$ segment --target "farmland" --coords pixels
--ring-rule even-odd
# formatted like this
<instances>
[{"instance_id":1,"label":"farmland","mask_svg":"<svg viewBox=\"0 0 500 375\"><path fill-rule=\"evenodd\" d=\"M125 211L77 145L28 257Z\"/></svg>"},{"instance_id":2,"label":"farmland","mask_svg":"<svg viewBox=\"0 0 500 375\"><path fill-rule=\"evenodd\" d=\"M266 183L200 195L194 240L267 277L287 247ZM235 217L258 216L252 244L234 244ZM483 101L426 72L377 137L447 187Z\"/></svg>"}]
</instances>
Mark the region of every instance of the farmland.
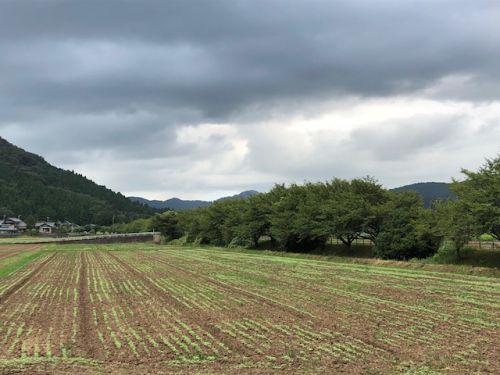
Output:
<instances>
[{"instance_id":1,"label":"farmland","mask_svg":"<svg viewBox=\"0 0 500 375\"><path fill-rule=\"evenodd\" d=\"M281 372L312 373L419 374L500 373L500 281L496 278L372 265L340 263L263 253L139 244L119 245L104 245L0 246L0 370L4 373L20 372L141 373L266 373ZM11 272L1 273L6 266Z\"/></svg>"}]
</instances>

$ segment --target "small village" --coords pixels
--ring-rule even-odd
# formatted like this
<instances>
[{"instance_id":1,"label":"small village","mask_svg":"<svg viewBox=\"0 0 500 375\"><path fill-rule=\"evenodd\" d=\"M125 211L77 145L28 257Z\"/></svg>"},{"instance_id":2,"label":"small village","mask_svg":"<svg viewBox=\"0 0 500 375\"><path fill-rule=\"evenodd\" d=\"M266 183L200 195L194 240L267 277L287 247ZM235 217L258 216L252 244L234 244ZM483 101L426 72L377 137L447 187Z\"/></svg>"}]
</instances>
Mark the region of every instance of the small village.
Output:
<instances>
[{"instance_id":1,"label":"small village","mask_svg":"<svg viewBox=\"0 0 500 375\"><path fill-rule=\"evenodd\" d=\"M54 236L74 232L79 230L80 226L67 220L61 221L51 221L49 217L44 221L38 221L31 227L19 217L8 217L4 216L0 221L0 237L15 237L21 235L37 235Z\"/></svg>"}]
</instances>

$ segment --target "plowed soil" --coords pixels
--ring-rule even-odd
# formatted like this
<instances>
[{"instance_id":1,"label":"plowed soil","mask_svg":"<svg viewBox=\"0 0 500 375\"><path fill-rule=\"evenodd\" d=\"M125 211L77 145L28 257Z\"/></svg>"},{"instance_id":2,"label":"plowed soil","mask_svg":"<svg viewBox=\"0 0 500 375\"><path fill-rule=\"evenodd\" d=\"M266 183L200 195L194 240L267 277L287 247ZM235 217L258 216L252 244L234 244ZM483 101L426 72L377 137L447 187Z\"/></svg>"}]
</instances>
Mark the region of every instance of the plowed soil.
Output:
<instances>
[{"instance_id":1,"label":"plowed soil","mask_svg":"<svg viewBox=\"0 0 500 375\"><path fill-rule=\"evenodd\" d=\"M0 373L100 373L133 374L192 373L264 374L271 373L329 374L437 374L500 373L500 283L498 279L382 266L345 264L266 255L184 248L158 247L159 251L141 251L139 244L136 251L75 250L45 254L27 266L0 281Z\"/></svg>"},{"instance_id":2,"label":"plowed soil","mask_svg":"<svg viewBox=\"0 0 500 375\"><path fill-rule=\"evenodd\" d=\"M34 251L41 249L41 245L28 245L30 244L22 245L4 245L0 244L0 260L20 254L21 252Z\"/></svg>"}]
</instances>

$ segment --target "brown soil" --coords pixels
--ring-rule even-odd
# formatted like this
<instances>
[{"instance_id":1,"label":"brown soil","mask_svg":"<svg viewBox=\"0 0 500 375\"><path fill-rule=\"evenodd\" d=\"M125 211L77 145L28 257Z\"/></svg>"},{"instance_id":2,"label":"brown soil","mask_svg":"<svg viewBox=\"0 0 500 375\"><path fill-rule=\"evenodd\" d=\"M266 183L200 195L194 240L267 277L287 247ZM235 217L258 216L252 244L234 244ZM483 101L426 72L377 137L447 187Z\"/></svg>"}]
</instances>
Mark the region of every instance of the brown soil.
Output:
<instances>
[{"instance_id":1,"label":"brown soil","mask_svg":"<svg viewBox=\"0 0 500 375\"><path fill-rule=\"evenodd\" d=\"M40 245L1 245L0 243L0 260L15 256L22 253L23 252L27 252L39 250L42 246Z\"/></svg>"},{"instance_id":2,"label":"brown soil","mask_svg":"<svg viewBox=\"0 0 500 375\"><path fill-rule=\"evenodd\" d=\"M22 244L8 245L0 244L0 253L16 251L22 252L20 251L35 251L40 249L44 245L36 244Z\"/></svg>"},{"instance_id":3,"label":"brown soil","mask_svg":"<svg viewBox=\"0 0 500 375\"><path fill-rule=\"evenodd\" d=\"M176 252L75 252L50 254L1 282L5 287L0 295L0 373L111 373L115 374L220 373L260 374L275 373L398 373L406 371L422 372L430 369L451 373L496 373L500 362L497 351L500 321L495 314L500 298L500 290L494 279L486 280L464 276L446 276L429 273L413 274L372 270L318 262L288 264L251 256L231 257L226 254L199 254ZM11 361L22 358L33 358L33 363L21 365Z\"/></svg>"},{"instance_id":4,"label":"brown soil","mask_svg":"<svg viewBox=\"0 0 500 375\"><path fill-rule=\"evenodd\" d=\"M5 302L11 295L15 293L23 287L45 267L47 263L48 263L56 256L53 254L50 256L41 263L34 268L30 273L14 284L0 295L0 306L5 303Z\"/></svg>"},{"instance_id":5,"label":"brown soil","mask_svg":"<svg viewBox=\"0 0 500 375\"><path fill-rule=\"evenodd\" d=\"M83 355L81 357L102 360L104 356L100 347L93 340L96 336L91 318L91 303L89 298L88 283L88 268L85 251L79 254L81 264L78 283L78 309L80 316L78 331L78 342L81 346L83 350Z\"/></svg>"}]
</instances>

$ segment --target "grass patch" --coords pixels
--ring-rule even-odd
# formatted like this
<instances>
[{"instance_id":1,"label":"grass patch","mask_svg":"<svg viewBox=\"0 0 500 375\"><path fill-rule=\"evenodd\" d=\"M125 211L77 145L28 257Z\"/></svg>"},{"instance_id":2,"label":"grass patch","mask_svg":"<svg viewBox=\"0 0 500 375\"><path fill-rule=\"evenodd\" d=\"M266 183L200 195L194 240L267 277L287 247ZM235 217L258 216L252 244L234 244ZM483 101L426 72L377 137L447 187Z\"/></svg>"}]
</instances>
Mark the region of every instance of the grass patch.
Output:
<instances>
[{"instance_id":1,"label":"grass patch","mask_svg":"<svg viewBox=\"0 0 500 375\"><path fill-rule=\"evenodd\" d=\"M433 260L430 258L421 260L401 261L384 260L372 258L358 258L334 255L324 255L265 250L260 250L241 248L229 248L217 247L206 245L196 245L192 244L180 246L166 245L157 247L164 250L173 249L180 249L185 248L200 251L212 251L222 253L232 253L275 257L279 257L282 262L294 263L298 260L326 261L344 264L351 264L392 268L397 269L410 269L434 272L454 273L466 275L473 275L491 277L500 277L500 270L496 267L475 266L466 263L458 264L451 261L448 263L438 260Z\"/></svg>"},{"instance_id":2,"label":"grass patch","mask_svg":"<svg viewBox=\"0 0 500 375\"><path fill-rule=\"evenodd\" d=\"M269 280L265 278L247 274L242 273L230 272L226 272L224 273L220 273L216 275L217 278L226 281L234 281L238 282L264 286L270 284Z\"/></svg>"},{"instance_id":3,"label":"grass patch","mask_svg":"<svg viewBox=\"0 0 500 375\"><path fill-rule=\"evenodd\" d=\"M152 243L145 243L141 242L139 243L122 243L100 244L97 243L93 244L63 243L59 244L54 243L54 244L45 245L44 249L47 251L56 252L62 251L62 252L85 251L153 251L161 249L159 246Z\"/></svg>"},{"instance_id":4,"label":"grass patch","mask_svg":"<svg viewBox=\"0 0 500 375\"><path fill-rule=\"evenodd\" d=\"M491 249L480 249L466 248L462 249L459 256L458 256L450 243L445 243L434 256L421 260L416 260L416 262L427 264L442 264L462 266L485 267L496 268L500 268L500 251Z\"/></svg>"},{"instance_id":5,"label":"grass patch","mask_svg":"<svg viewBox=\"0 0 500 375\"><path fill-rule=\"evenodd\" d=\"M0 262L0 278L6 277L30 263L40 257L45 251L36 251L34 252L27 252L19 254L15 256L4 259Z\"/></svg>"}]
</instances>

